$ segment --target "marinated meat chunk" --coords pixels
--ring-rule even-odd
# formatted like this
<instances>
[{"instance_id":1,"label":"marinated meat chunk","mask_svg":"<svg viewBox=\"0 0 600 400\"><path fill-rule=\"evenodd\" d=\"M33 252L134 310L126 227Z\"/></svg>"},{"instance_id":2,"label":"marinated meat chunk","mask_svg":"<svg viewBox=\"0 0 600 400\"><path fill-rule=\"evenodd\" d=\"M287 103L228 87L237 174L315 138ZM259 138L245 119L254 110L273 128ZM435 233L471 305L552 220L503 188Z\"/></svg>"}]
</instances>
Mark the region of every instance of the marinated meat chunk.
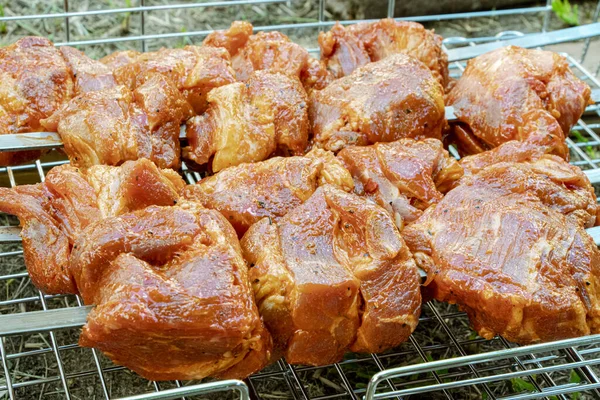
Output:
<instances>
[{"instance_id":1,"label":"marinated meat chunk","mask_svg":"<svg viewBox=\"0 0 600 400\"><path fill-rule=\"evenodd\" d=\"M0 188L0 211L16 215L20 220L22 227L21 233L25 263L32 281L39 289L48 294L65 293L77 293L76 287L68 268L68 262L74 244L85 227L97 220L140 209L150 205L170 205L177 201L184 184L183 180L172 170L160 170L151 161L142 159L137 161L128 161L119 167L93 166L84 172L70 165L58 166L49 171L44 182L34 185L25 185L12 188Z\"/></svg>"},{"instance_id":2,"label":"marinated meat chunk","mask_svg":"<svg viewBox=\"0 0 600 400\"><path fill-rule=\"evenodd\" d=\"M435 79L445 88L449 84L447 55L442 48L442 37L424 28L420 23L405 21L399 21L389 18L371 22L364 22L345 27L338 23L328 32L320 32L319 37L319 43L322 59L334 77L339 78L350 74L357 68L374 61L379 61L393 54L403 53L415 58L427 66L431 71Z\"/></svg>"},{"instance_id":3,"label":"marinated meat chunk","mask_svg":"<svg viewBox=\"0 0 600 400\"><path fill-rule=\"evenodd\" d=\"M196 203L182 202L175 206L165 207L151 206L139 211L103 220L88 227L77 241L71 260L71 269L86 304L97 304L89 316L80 338L80 345L99 348L116 363L123 365L152 380L199 379L209 376L224 378L243 378L265 366L270 356L271 340L259 316L248 279L248 271L234 230L218 212L206 209Z\"/></svg>"},{"instance_id":4,"label":"marinated meat chunk","mask_svg":"<svg viewBox=\"0 0 600 400\"><path fill-rule=\"evenodd\" d=\"M145 82L153 75L158 73L171 80L184 97L192 106L196 113L201 113L208 107L207 96L212 89L232 83L236 81L233 69L231 67L229 54L223 49L205 46L186 46L179 49L161 49L155 52L141 53L129 61L130 54L121 55L118 59L114 58L104 62L122 65L113 71L117 82L133 90Z\"/></svg>"},{"instance_id":5,"label":"marinated meat chunk","mask_svg":"<svg viewBox=\"0 0 600 400\"><path fill-rule=\"evenodd\" d=\"M454 113L458 121L452 125L452 138L463 155L479 153L511 140L527 141L540 146L550 147L551 152L568 160L569 154L565 140L571 128L582 114L590 100L591 91L588 85L576 77L569 68L567 59L551 51L531 50L509 46L479 56L469 61L462 76L447 96L447 104L454 107Z\"/></svg>"},{"instance_id":6,"label":"marinated meat chunk","mask_svg":"<svg viewBox=\"0 0 600 400\"><path fill-rule=\"evenodd\" d=\"M485 168L491 165L504 162L521 163L534 161L543 157L544 155L552 153L552 147L539 145L531 142L525 141L512 140L504 143L490 150L472 155L466 156L461 158L459 163L463 167L465 178L475 174Z\"/></svg>"},{"instance_id":7,"label":"marinated meat chunk","mask_svg":"<svg viewBox=\"0 0 600 400\"><path fill-rule=\"evenodd\" d=\"M298 79L284 74L258 70L245 84L240 82L224 86L211 91L208 96L209 108L205 114L190 119L187 124L187 136L190 144L182 150L184 158L198 165L206 165L210 170L217 172L227 167L249 162L261 161L274 154L291 155L302 155L306 149L308 142L308 131L307 96Z\"/></svg>"},{"instance_id":8,"label":"marinated meat chunk","mask_svg":"<svg viewBox=\"0 0 600 400\"><path fill-rule=\"evenodd\" d=\"M171 82L159 74L154 74L133 91L121 85L106 89L82 94L76 97L60 110L41 122L47 129L58 132L64 144L65 150L72 164L79 167L87 167L100 164L118 165L128 160L148 158L162 168L180 168L180 124L192 115L192 108Z\"/></svg>"},{"instance_id":9,"label":"marinated meat chunk","mask_svg":"<svg viewBox=\"0 0 600 400\"><path fill-rule=\"evenodd\" d=\"M366 145L378 142L388 142L404 138L422 139L429 137L441 139L441 134L446 122L442 87L422 63L404 54L396 54L377 62L370 63L357 69L348 76L338 79L322 90L313 91L310 97L309 116L314 136L314 146L328 150L337 151L348 145Z\"/></svg>"},{"instance_id":10,"label":"marinated meat chunk","mask_svg":"<svg viewBox=\"0 0 600 400\"><path fill-rule=\"evenodd\" d=\"M0 120L0 134L11 134L41 131L40 120L50 116L73 97L75 88L69 67L61 55L60 51L49 40L38 37L25 37L11 45L0 49ZM5 166L20 164L38 158L44 152L38 151L25 151L21 152L0 152L0 165Z\"/></svg>"},{"instance_id":11,"label":"marinated meat chunk","mask_svg":"<svg viewBox=\"0 0 600 400\"><path fill-rule=\"evenodd\" d=\"M206 46L220 47L226 49L231 56L231 61L238 80L244 82L249 80L255 71L264 70L283 73L295 76L300 79L307 91L314 89L322 89L331 81L331 77L328 73L323 63L311 57L306 49L290 40L287 36L278 31L262 32L252 35L253 28L250 23L241 21L234 21L228 30L214 32L207 36L203 43Z\"/></svg>"},{"instance_id":12,"label":"marinated meat chunk","mask_svg":"<svg viewBox=\"0 0 600 400\"><path fill-rule=\"evenodd\" d=\"M222 213L234 227L241 237L251 225L266 217L275 222L308 199L320 184L332 183L347 191L352 190L353 184L351 175L332 154L321 150L314 150L305 156L277 157L260 162L242 164L222 170L216 174L205 178L196 184L185 187L182 197L198 201L208 208L215 209Z\"/></svg>"},{"instance_id":13,"label":"marinated meat chunk","mask_svg":"<svg viewBox=\"0 0 600 400\"><path fill-rule=\"evenodd\" d=\"M494 164L467 178L435 205L426 210L418 220L403 230L403 235L419 266L427 272L428 280L424 289L435 299L457 304L466 311L475 329L487 340L498 334L519 344L554 340L600 332L600 304L595 290L600 284L600 252L583 227L594 224L597 210L596 197L585 175L556 156L545 155L537 161L526 163L500 163Z\"/></svg>"},{"instance_id":14,"label":"marinated meat chunk","mask_svg":"<svg viewBox=\"0 0 600 400\"><path fill-rule=\"evenodd\" d=\"M379 143L369 146L348 146L338 153L338 158L353 176L355 193L369 198L387 210L393 217L399 229L403 228L404 224L412 222L418 218L426 208L439 202L445 193L454 187L463 175L463 170L455 159L450 157L440 141L435 139L425 139L421 141L410 139L401 139L391 143Z\"/></svg>"},{"instance_id":15,"label":"marinated meat chunk","mask_svg":"<svg viewBox=\"0 0 600 400\"><path fill-rule=\"evenodd\" d=\"M90 58L80 51L71 47L65 46L60 48L60 51L71 71L75 87L75 94L79 94L113 87L117 85L113 75L113 71L107 66L101 62Z\"/></svg>"},{"instance_id":16,"label":"marinated meat chunk","mask_svg":"<svg viewBox=\"0 0 600 400\"><path fill-rule=\"evenodd\" d=\"M100 59L99 61L108 67L112 71L116 70L116 69L128 64L133 63L140 54L141 53L133 50L123 50L114 52Z\"/></svg>"},{"instance_id":17,"label":"marinated meat chunk","mask_svg":"<svg viewBox=\"0 0 600 400\"><path fill-rule=\"evenodd\" d=\"M388 214L381 208L365 199L344 192L330 184L317 189L309 199L276 222L265 218L252 226L246 233L241 242L245 258L251 265L250 276L260 312L274 339L276 351L282 353L288 362L295 364L321 365L339 361L347 349L358 352L379 352L395 346L406 340L417 325L421 302L418 273L411 255Z\"/></svg>"}]
</instances>

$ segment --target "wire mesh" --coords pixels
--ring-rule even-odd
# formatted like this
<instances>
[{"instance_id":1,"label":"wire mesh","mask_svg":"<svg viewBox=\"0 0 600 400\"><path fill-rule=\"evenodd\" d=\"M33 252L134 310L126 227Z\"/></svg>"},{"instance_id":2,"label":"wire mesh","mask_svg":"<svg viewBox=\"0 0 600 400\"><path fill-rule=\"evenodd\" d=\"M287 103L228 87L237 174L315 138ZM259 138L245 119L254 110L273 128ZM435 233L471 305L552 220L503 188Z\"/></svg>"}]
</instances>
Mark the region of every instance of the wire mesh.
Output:
<instances>
[{"instance_id":1,"label":"wire mesh","mask_svg":"<svg viewBox=\"0 0 600 400\"><path fill-rule=\"evenodd\" d=\"M280 360L247 379L244 384L238 381L216 382L200 385L196 382L148 382L122 367L115 365L101 353L77 345L78 327L0 337L0 398L23 398L110 399L135 395L130 399L196 398L219 399L231 398L282 399L323 399L400 398L410 395L449 399L524 399L545 397L551 399L600 398L600 335L529 347L518 347L501 338L485 340L471 330L467 317L454 306L433 301L425 304L418 327L408 341L397 348L381 354L347 354L342 362L322 367L292 366ZM279 0L244 0L176 3L141 0L120 8L106 6L84 11L73 9L68 0L62 0L62 9L50 8L27 15L0 15L0 24L19 24L29 20L64 21L63 37L53 38L58 45L75 45L84 50L99 45L110 45L103 50L115 50L125 45L143 50L153 50L175 39L199 39L212 31L211 27L177 32L163 32L149 29L149 23L157 13L234 9L269 10L273 7L288 8L296 3ZM18 317L19 313L82 306L81 298L69 295L44 295L31 284L24 266L21 244L3 245L0 255L0 313ZM600 107L594 104L574 127L568 140L572 163L588 170L600 170ZM281 30L294 38L309 37L301 41L313 54L316 34L335 23L328 15L325 0L307 2L315 11L311 20L288 22L284 20L256 25L256 30ZM107 17L116 14L139 19L139 34L107 35L82 39L73 33L73 21ZM541 19L540 30L547 30L552 17L550 0L543 6L404 18L425 23L437 21L520 15ZM58 153L52 153L33 164L0 169L0 185L10 187L43 181L48 169L66 162ZM579 53L565 53L574 72L593 88L600 88L598 77L583 65L590 53L599 52L597 39L582 41ZM454 36L444 39L444 46L451 48L522 36L524 32L502 29L493 34L472 38ZM465 62L455 62L450 67L451 76L458 78L464 69ZM200 180L199 174L184 169L183 176L189 184ZM394 17L395 1L390 0L383 16ZM4 225L18 225L17 218L3 215ZM600 2L591 19L598 20ZM357 20L346 20L341 23L353 23Z\"/></svg>"}]
</instances>

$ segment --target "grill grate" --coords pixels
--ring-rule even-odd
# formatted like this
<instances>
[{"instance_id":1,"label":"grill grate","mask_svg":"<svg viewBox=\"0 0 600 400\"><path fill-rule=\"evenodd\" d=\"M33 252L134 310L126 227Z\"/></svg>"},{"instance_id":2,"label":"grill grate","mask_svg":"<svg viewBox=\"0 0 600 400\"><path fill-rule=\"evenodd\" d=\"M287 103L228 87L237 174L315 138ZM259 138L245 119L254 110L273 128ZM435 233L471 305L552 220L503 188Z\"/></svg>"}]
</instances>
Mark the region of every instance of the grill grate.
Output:
<instances>
[{"instance_id":1,"label":"grill grate","mask_svg":"<svg viewBox=\"0 0 600 400\"><path fill-rule=\"evenodd\" d=\"M246 380L205 383L193 382L149 382L114 364L98 351L77 347L78 328L67 324L56 329L1 336L0 398L112 399L127 396L132 399L202 398L213 399L235 398L280 399L317 399L402 398L408 394L444 399L525 399L536 398L561 399L600 398L600 335L532 346L518 347L501 338L484 340L471 331L466 315L453 306L434 301L424 304L419 326L408 342L393 350L380 354L347 354L343 362L323 367L292 366L281 360ZM83 12L70 10L68 0L64 0L61 12L49 11L39 14L1 16L0 24L18 24L28 20L64 20L64 38L56 41L58 45L79 45L84 51L97 45L136 46L143 50L169 44L172 39L202 37L211 30L148 33L148 21L155 12L242 7L288 7L296 3L282 0L242 0L173 4L140 0L130 8L103 8ZM44 295L32 285L25 270L20 243L0 246L0 314L17 316L24 312L82 307L82 300L78 296ZM590 106L568 139L572 163L592 172L589 177L600 185L600 105ZM139 14L139 34L85 39L72 38L71 25L75 17L105 17L114 14ZM424 23L518 15L541 19L541 30L548 30L551 16L551 0L545 6L406 18ZM66 161L52 152L49 157L24 166L0 168L0 185L13 187L17 185L41 182L49 169ZM335 22L327 17L325 0L308 2L316 12L314 21L280 22L274 25L256 26L257 30L281 30L287 33L307 32L315 38L318 31L326 29ZM574 72L594 89L600 89L598 77L600 66L583 67L590 64L587 55L600 52L597 40L587 39L581 43L579 54L565 54ZM447 49L524 36L522 32L505 30L493 35L474 38L448 37L443 41ZM454 62L450 67L451 76L459 77L465 67L465 62ZM199 181L200 175L184 170L184 177L190 184ZM4 226L19 224L14 217L2 215ZM394 16L394 0L387 3L387 16ZM592 21L598 21L600 2L593 12Z\"/></svg>"}]
</instances>

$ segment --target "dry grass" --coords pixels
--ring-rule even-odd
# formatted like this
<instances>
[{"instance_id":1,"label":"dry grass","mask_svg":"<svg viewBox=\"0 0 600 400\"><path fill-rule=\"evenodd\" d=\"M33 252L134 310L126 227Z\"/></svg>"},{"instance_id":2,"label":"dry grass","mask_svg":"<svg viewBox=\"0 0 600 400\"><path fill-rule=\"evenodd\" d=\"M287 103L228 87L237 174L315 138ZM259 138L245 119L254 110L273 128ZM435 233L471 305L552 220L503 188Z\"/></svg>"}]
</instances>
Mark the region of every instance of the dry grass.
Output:
<instances>
[{"instance_id":1,"label":"dry grass","mask_svg":"<svg viewBox=\"0 0 600 400\"><path fill-rule=\"evenodd\" d=\"M318 0L301 0L287 3L200 8L145 12L145 35L193 32L226 28L232 20L249 20L256 26L275 25L318 21ZM517 30L524 32L540 32L542 25L542 14L523 15L430 22L425 25L446 37L460 36L465 37L477 37L494 35L500 31ZM74 17L69 18L68 40L73 41L137 36L142 34L141 13L137 12ZM56 42L67 42L65 18L51 18L5 22L0 28L0 44L4 45L13 42L18 38L27 35L45 36ZM0 14L7 16L30 14L64 13L64 0L37 1L21 0L1 0ZM355 0L327 0L324 19L331 21L338 19L364 19L364 9L371 3ZM140 0L103 0L97 1L85 0L71 1L69 11L74 12L90 10L123 8L139 6ZM133 41L119 43L81 46L91 57L100 57L116 50L129 49L141 49L141 43ZM285 33L301 44L311 48L316 48L317 29L286 29ZM162 39L147 40L147 50L153 50L163 46L174 47L200 42L202 35L188 38ZM582 24L590 21L595 4L592 0L580 3L580 16ZM153 6L174 3L168 0L146 0L144 6ZM564 27L563 23L554 16L549 27L553 29ZM191 3L188 0L176 3Z\"/></svg>"}]
</instances>

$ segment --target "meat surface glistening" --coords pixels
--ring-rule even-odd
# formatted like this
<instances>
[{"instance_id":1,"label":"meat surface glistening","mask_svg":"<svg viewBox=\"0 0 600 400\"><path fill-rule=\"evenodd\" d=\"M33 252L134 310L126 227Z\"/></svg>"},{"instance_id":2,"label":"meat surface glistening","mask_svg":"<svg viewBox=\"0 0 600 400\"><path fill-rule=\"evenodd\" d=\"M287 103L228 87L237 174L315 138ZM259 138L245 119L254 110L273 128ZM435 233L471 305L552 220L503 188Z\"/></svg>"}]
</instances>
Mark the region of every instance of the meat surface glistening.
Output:
<instances>
[{"instance_id":1,"label":"meat surface glistening","mask_svg":"<svg viewBox=\"0 0 600 400\"><path fill-rule=\"evenodd\" d=\"M252 35L253 28L250 23L242 21L234 21L229 29L215 32L207 36L203 43L205 46L220 47L226 49L231 56L231 61L238 80L244 82L248 80L255 71L264 70L283 73L295 76L301 80L307 91L314 89L322 89L330 82L331 78L323 63L311 57L306 49L290 40L287 36L278 31L262 32Z\"/></svg>"},{"instance_id":2,"label":"meat surface glistening","mask_svg":"<svg viewBox=\"0 0 600 400\"><path fill-rule=\"evenodd\" d=\"M260 162L242 164L224 169L216 174L205 178L196 184L186 186L181 197L202 203L205 207L218 210L226 217L241 237L251 225L266 217L276 222L291 210L297 207L310 197L319 185L329 183L334 184L346 191L351 191L353 186L352 176L331 153L316 148L305 156L276 157Z\"/></svg>"},{"instance_id":3,"label":"meat surface glistening","mask_svg":"<svg viewBox=\"0 0 600 400\"><path fill-rule=\"evenodd\" d=\"M568 164L558 156L545 155L535 161L519 163L503 162L490 165L474 175L466 177L437 204L427 209L417 221L403 229L403 236L417 263L429 275L424 290L437 300L458 304L468 315L474 327L483 338L490 339L497 334L519 344L554 340L600 332L600 301L596 292L600 285L600 253L593 240L583 228L595 224L597 210L596 197L587 177L579 169Z\"/></svg>"},{"instance_id":4,"label":"meat surface glistening","mask_svg":"<svg viewBox=\"0 0 600 400\"><path fill-rule=\"evenodd\" d=\"M58 49L48 39L37 37L25 37L11 45L0 49L0 120L0 134L10 134L41 131L40 120L49 117L64 104L69 101L74 94L74 85L69 68ZM21 152L0 152L0 165L4 166L20 164L37 158L43 153L39 151L25 151Z\"/></svg>"},{"instance_id":5,"label":"meat surface glistening","mask_svg":"<svg viewBox=\"0 0 600 400\"><path fill-rule=\"evenodd\" d=\"M123 50L114 52L100 59L99 61L108 67L112 71L116 70L116 69L126 65L134 62L140 54L140 52L132 50Z\"/></svg>"},{"instance_id":6,"label":"meat surface glistening","mask_svg":"<svg viewBox=\"0 0 600 400\"><path fill-rule=\"evenodd\" d=\"M576 210L573 215L578 215L583 226L587 228L592 227L600 223L600 207L597 206L595 192L588 179L579 168L558 160L557 156L548 154L549 148L528 142L514 141L509 141L491 150L461 158L459 162L464 172L462 180L471 180L473 176L490 166L503 163L506 165L515 164L517 168L529 168L541 175L560 176L569 191L550 190L550 193L558 193L553 200L554 206L561 203L563 207L559 211L563 213L569 213ZM549 187L543 180L538 186L537 192L545 190ZM509 186L512 184L509 178L505 184ZM516 185L522 185L518 179ZM531 186L524 186L530 190Z\"/></svg>"},{"instance_id":7,"label":"meat surface glistening","mask_svg":"<svg viewBox=\"0 0 600 400\"><path fill-rule=\"evenodd\" d=\"M140 209L150 205L170 205L177 200L184 183L177 173L169 169L161 170L148 160L143 160L125 162L121 167L93 166L84 172L70 165L57 166L49 171L44 182L33 185L24 185L11 188L0 188L0 211L16 215L19 219L22 226L21 234L25 261L30 277L35 286L47 294L66 293L78 293L68 267L68 261L75 241L87 225L100 219Z\"/></svg>"},{"instance_id":8,"label":"meat surface glistening","mask_svg":"<svg viewBox=\"0 0 600 400\"><path fill-rule=\"evenodd\" d=\"M141 158L148 158L162 168L180 168L180 124L193 114L193 109L173 84L167 78L155 73L133 91L121 85L106 89L82 94L76 97L49 118L42 121L43 126L49 130L58 132L64 144L64 148L72 165L82 167L101 164L118 165L127 160L135 160Z\"/></svg>"},{"instance_id":9,"label":"meat surface glistening","mask_svg":"<svg viewBox=\"0 0 600 400\"><path fill-rule=\"evenodd\" d=\"M308 131L307 96L298 79L292 76L265 71L256 71L245 84L239 82L213 89L208 95L209 107L206 113L190 119L187 123L187 134L189 145L183 149L183 157L200 166L204 165L214 172L245 162L261 161L274 154L289 155L303 155L308 145Z\"/></svg>"},{"instance_id":10,"label":"meat surface glistening","mask_svg":"<svg viewBox=\"0 0 600 400\"><path fill-rule=\"evenodd\" d=\"M398 345L407 339L417 325L421 302L418 273L412 257L391 218L386 211L368 200L343 191L329 184L318 188L309 199L276 222L266 218L251 226L241 241L244 256L250 264L250 276L260 313L273 337L276 356L283 354L288 362L294 364L322 365L339 361L347 350L358 352L380 352Z\"/></svg>"},{"instance_id":11,"label":"meat surface glistening","mask_svg":"<svg viewBox=\"0 0 600 400\"><path fill-rule=\"evenodd\" d=\"M443 147L442 142L436 139L426 139L419 141L412 139L402 139L388 143L379 143L369 146L348 146L340 151L337 157L353 176L355 193L369 198L384 208L393 216L398 228L402 229L405 223L410 223L419 217L426 208L440 201L444 194L455 186L456 182L462 177L463 171L458 163Z\"/></svg>"},{"instance_id":12,"label":"meat surface glistening","mask_svg":"<svg viewBox=\"0 0 600 400\"><path fill-rule=\"evenodd\" d=\"M464 171L464 176L468 178L472 175L476 174L483 169L491 165L504 162L522 163L534 161L539 159L544 155L552 153L552 148L548 146L542 146L535 143L515 140L511 140L500 145L490 150L467 156L461 158L459 162Z\"/></svg>"},{"instance_id":13,"label":"meat surface glistening","mask_svg":"<svg viewBox=\"0 0 600 400\"><path fill-rule=\"evenodd\" d=\"M312 91L310 95L309 114L316 147L337 151L348 145L366 145L378 142L388 142L404 138L422 139L429 137L441 139L442 130L446 125L443 92L442 88L425 65L413 58L404 54L395 54L357 69L349 75L334 81L324 89Z\"/></svg>"},{"instance_id":14,"label":"meat surface glistening","mask_svg":"<svg viewBox=\"0 0 600 400\"><path fill-rule=\"evenodd\" d=\"M88 92L100 90L113 87L117 84L113 75L113 71L107 66L101 62L91 59L82 52L74 48L67 46L62 46L60 51L70 69L75 87L75 95Z\"/></svg>"},{"instance_id":15,"label":"meat surface glistening","mask_svg":"<svg viewBox=\"0 0 600 400\"><path fill-rule=\"evenodd\" d=\"M479 56L469 61L463 74L447 96L447 105L453 106L457 121L451 125L451 141L457 144L462 155L479 153L511 140L528 141L541 146L549 147L552 152L568 160L569 152L565 140L571 128L582 114L590 99L591 90L588 85L575 76L569 67L568 61L561 55L548 51L525 49L513 46L508 46Z\"/></svg>"},{"instance_id":16,"label":"meat surface glistening","mask_svg":"<svg viewBox=\"0 0 600 400\"><path fill-rule=\"evenodd\" d=\"M102 59L107 64L121 65L113 71L118 83L124 85L133 90L145 82L151 76L158 73L171 80L184 97L192 106L197 114L203 112L207 106L207 94L214 88L235 82L235 74L231 67L229 54L223 49L205 46L185 46L184 48L174 49L163 48L155 52L140 53L136 56L129 53L120 54L119 57Z\"/></svg>"},{"instance_id":17,"label":"meat surface glistening","mask_svg":"<svg viewBox=\"0 0 600 400\"><path fill-rule=\"evenodd\" d=\"M334 78L338 78L348 75L356 69L370 62L381 60L391 55L401 53L407 54L417 59L426 65L431 71L436 80L445 88L448 84L448 61L446 53L442 50L442 37L425 28L419 23L407 21L399 21L389 18L371 22L364 22L344 27L337 22L328 32L321 32L318 39L321 52L321 57Z\"/></svg>"},{"instance_id":18,"label":"meat surface glistening","mask_svg":"<svg viewBox=\"0 0 600 400\"><path fill-rule=\"evenodd\" d=\"M248 272L235 231L217 211L206 209L197 203L182 201L175 206L165 207L152 206L139 211L103 220L89 226L75 243L70 266L85 303L97 305L89 315L80 338L80 345L100 349L116 363L128 367L149 380L200 379L209 376L220 378L243 378L263 368L270 357L271 339L260 318L248 279Z\"/></svg>"}]
</instances>

